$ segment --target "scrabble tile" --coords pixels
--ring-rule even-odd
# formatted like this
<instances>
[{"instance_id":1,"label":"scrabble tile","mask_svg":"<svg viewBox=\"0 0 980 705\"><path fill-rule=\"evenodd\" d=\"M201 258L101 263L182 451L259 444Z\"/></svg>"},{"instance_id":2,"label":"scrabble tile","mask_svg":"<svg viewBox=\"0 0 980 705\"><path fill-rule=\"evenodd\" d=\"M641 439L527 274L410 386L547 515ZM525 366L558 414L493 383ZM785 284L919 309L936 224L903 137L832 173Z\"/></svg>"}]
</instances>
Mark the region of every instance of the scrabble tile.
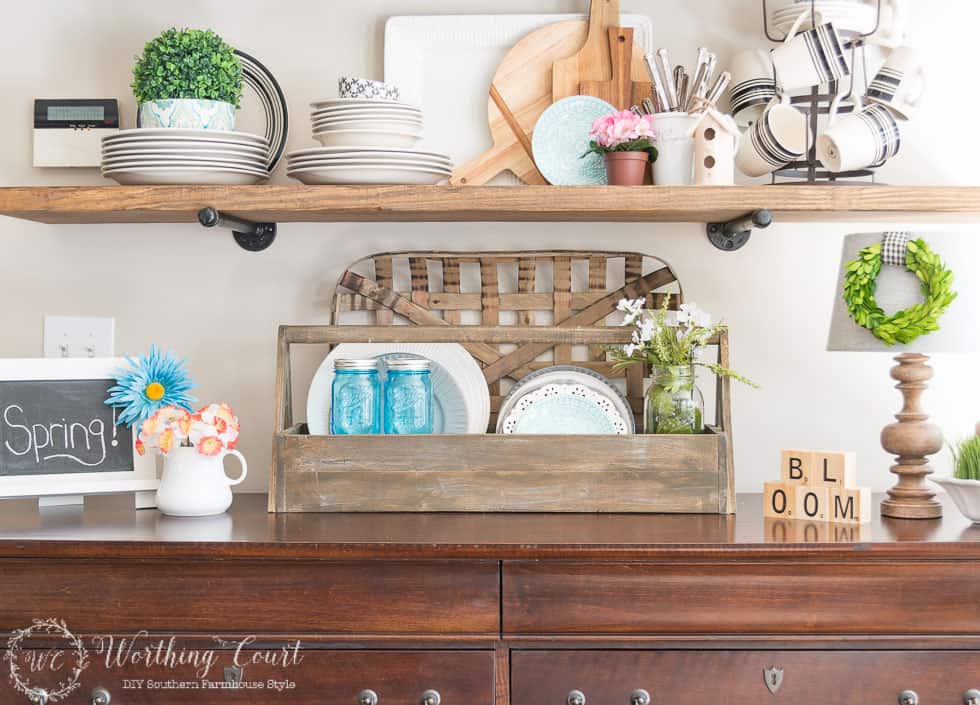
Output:
<instances>
[{"instance_id":1,"label":"scrabble tile","mask_svg":"<svg viewBox=\"0 0 980 705\"><path fill-rule=\"evenodd\" d=\"M805 450L783 450L781 453L781 468L780 477L782 482L790 482L800 484L809 484L814 460L813 451Z\"/></svg>"},{"instance_id":2,"label":"scrabble tile","mask_svg":"<svg viewBox=\"0 0 980 705\"><path fill-rule=\"evenodd\" d=\"M797 486L795 494L794 517L799 520L820 521L828 521L830 510L830 491L827 487L807 486Z\"/></svg>"},{"instance_id":3,"label":"scrabble tile","mask_svg":"<svg viewBox=\"0 0 980 705\"><path fill-rule=\"evenodd\" d=\"M856 454L852 452L814 451L809 483L813 485L820 485L836 489L853 488L857 486L857 469Z\"/></svg>"},{"instance_id":4,"label":"scrabble tile","mask_svg":"<svg viewBox=\"0 0 980 705\"><path fill-rule=\"evenodd\" d=\"M764 516L768 518L790 518L794 517L796 490L797 486L791 483L781 482L766 482L764 488Z\"/></svg>"},{"instance_id":5,"label":"scrabble tile","mask_svg":"<svg viewBox=\"0 0 980 705\"><path fill-rule=\"evenodd\" d=\"M844 488L840 489L830 490L830 506L829 511L830 521L846 524L864 524L871 521L871 490L867 488Z\"/></svg>"}]
</instances>

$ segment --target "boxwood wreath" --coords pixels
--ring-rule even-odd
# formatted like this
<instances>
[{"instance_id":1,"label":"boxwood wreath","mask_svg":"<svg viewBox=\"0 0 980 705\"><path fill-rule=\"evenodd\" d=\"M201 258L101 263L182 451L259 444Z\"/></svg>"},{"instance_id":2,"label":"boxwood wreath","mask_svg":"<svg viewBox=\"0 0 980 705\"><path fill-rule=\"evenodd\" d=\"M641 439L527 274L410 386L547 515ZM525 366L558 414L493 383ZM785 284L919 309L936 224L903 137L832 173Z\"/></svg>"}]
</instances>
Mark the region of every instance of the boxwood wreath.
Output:
<instances>
[{"instance_id":1,"label":"boxwood wreath","mask_svg":"<svg viewBox=\"0 0 980 705\"><path fill-rule=\"evenodd\" d=\"M865 248L858 253L858 257L847 264L844 286L844 297L851 319L888 345L907 344L925 334L939 330L938 321L958 295L952 291L953 274L921 238L907 242L906 266L920 281L924 300L889 317L875 300L877 281L882 265L882 245L878 243Z\"/></svg>"}]
</instances>

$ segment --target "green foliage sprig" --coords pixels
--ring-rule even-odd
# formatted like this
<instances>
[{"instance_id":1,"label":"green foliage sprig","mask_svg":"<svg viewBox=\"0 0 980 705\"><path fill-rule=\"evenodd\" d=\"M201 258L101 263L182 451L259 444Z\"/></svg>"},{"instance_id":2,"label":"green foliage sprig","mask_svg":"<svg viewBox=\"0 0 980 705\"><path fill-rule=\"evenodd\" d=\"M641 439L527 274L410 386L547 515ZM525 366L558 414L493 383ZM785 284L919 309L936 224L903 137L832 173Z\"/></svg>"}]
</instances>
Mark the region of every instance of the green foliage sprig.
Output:
<instances>
[{"instance_id":1,"label":"green foliage sprig","mask_svg":"<svg viewBox=\"0 0 980 705\"><path fill-rule=\"evenodd\" d=\"M961 442L957 446L952 448L955 468L954 477L961 480L971 480L980 481L980 435Z\"/></svg>"},{"instance_id":2,"label":"green foliage sprig","mask_svg":"<svg viewBox=\"0 0 980 705\"><path fill-rule=\"evenodd\" d=\"M718 364L701 361L698 356L700 350L706 346L712 338L726 328L726 324L712 324L709 315L699 309L693 304L683 304L678 314L679 325L670 325L667 321L671 296L667 294L659 311L644 310L642 300L620 302L618 309L626 314L626 324L635 326L632 343L622 347L614 346L609 349L616 370L621 370L635 364L645 363L658 367L701 366L721 377L729 377L752 387L759 387L754 382L732 370Z\"/></svg>"},{"instance_id":3,"label":"green foliage sprig","mask_svg":"<svg viewBox=\"0 0 980 705\"><path fill-rule=\"evenodd\" d=\"M947 269L937 254L932 251L922 239L908 241L905 266L919 279L925 300L891 316L887 315L875 300L876 282L882 266L881 243L862 249L856 259L847 264L844 287L844 298L852 319L888 345L910 343L922 335L939 330L938 321L958 295L952 291L953 273Z\"/></svg>"},{"instance_id":4,"label":"green foliage sprig","mask_svg":"<svg viewBox=\"0 0 980 705\"><path fill-rule=\"evenodd\" d=\"M226 102L240 108L243 81L241 64L233 49L211 30L199 30L170 28L145 45L143 53L134 66L132 89L139 103L171 99L199 99Z\"/></svg>"}]
</instances>

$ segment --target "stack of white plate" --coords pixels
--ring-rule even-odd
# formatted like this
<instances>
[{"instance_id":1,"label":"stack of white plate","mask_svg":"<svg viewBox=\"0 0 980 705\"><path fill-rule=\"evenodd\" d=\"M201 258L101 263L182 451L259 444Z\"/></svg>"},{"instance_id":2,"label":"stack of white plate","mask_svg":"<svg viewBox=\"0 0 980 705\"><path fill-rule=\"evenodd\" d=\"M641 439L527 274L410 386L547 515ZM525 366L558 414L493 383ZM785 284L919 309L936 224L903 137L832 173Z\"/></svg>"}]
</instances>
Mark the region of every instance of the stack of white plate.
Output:
<instances>
[{"instance_id":1,"label":"stack of white plate","mask_svg":"<svg viewBox=\"0 0 980 705\"><path fill-rule=\"evenodd\" d=\"M268 179L269 141L264 137L242 132L166 128L162 129L131 129L103 138L102 157L102 174L124 185L206 185L244 185L258 183Z\"/></svg>"},{"instance_id":2,"label":"stack of white plate","mask_svg":"<svg viewBox=\"0 0 980 705\"><path fill-rule=\"evenodd\" d=\"M800 31L808 30L814 25L810 15L811 11L816 11L816 24L832 22L838 32L865 34L875 30L877 15L877 5L860 0L813 0L812 5L810 0L782 0L769 3L769 24L776 32L787 34L801 15L807 13L800 26Z\"/></svg>"},{"instance_id":3,"label":"stack of white plate","mask_svg":"<svg viewBox=\"0 0 980 705\"><path fill-rule=\"evenodd\" d=\"M292 152L287 155L287 175L306 184L317 185L382 185L393 184L432 185L448 179L454 167L448 156L428 151L382 147L322 147L305 149Z\"/></svg>"},{"instance_id":4,"label":"stack of white plate","mask_svg":"<svg viewBox=\"0 0 980 705\"><path fill-rule=\"evenodd\" d=\"M326 147L359 146L370 145L380 147L410 148L418 144L423 135L423 117L421 108L397 101L357 98L336 98L312 103L311 119L314 139Z\"/></svg>"}]
</instances>

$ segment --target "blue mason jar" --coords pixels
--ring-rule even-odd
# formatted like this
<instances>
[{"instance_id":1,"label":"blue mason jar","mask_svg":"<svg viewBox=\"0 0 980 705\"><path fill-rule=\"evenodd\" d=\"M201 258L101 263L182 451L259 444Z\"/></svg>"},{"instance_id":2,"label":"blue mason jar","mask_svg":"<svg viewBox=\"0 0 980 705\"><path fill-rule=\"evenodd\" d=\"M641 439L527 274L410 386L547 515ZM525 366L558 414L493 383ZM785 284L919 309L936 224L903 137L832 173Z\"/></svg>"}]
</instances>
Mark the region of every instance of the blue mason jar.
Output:
<instances>
[{"instance_id":1,"label":"blue mason jar","mask_svg":"<svg viewBox=\"0 0 980 705\"><path fill-rule=\"evenodd\" d=\"M376 359L337 359L335 363L335 374L332 384L330 428L332 435L364 435L381 433L381 412L382 396Z\"/></svg>"},{"instance_id":2,"label":"blue mason jar","mask_svg":"<svg viewBox=\"0 0 980 705\"><path fill-rule=\"evenodd\" d=\"M386 434L433 434L433 404L430 360L418 358L390 359L387 364L388 370L384 392L384 428Z\"/></svg>"}]
</instances>

